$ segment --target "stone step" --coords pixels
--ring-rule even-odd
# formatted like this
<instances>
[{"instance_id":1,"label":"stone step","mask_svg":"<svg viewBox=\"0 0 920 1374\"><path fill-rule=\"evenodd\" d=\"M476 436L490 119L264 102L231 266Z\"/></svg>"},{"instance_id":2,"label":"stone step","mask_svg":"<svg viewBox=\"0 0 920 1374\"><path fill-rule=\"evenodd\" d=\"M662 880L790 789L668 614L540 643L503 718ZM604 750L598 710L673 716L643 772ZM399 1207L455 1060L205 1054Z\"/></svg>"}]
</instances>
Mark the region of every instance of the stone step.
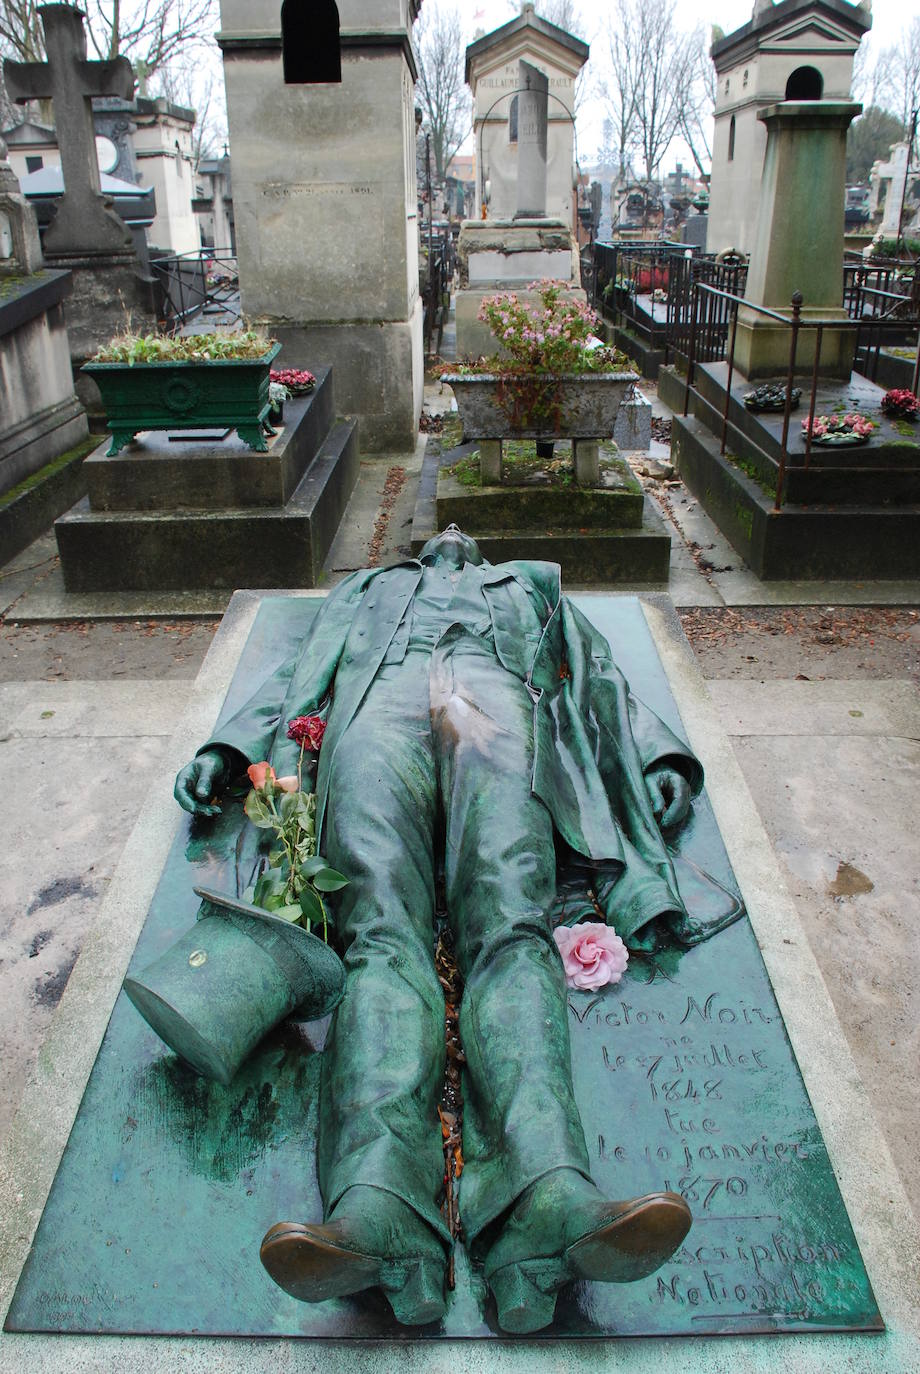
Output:
<instances>
[{"instance_id":1,"label":"stone step","mask_svg":"<svg viewBox=\"0 0 920 1374\"><path fill-rule=\"evenodd\" d=\"M254 587L315 587L357 477L359 462L356 421L337 421L286 505L218 510L97 511L84 499L56 522L55 529L67 591L151 590Z\"/></svg>"},{"instance_id":2,"label":"stone step","mask_svg":"<svg viewBox=\"0 0 920 1374\"><path fill-rule=\"evenodd\" d=\"M672 457L683 481L758 577L764 580L857 579L905 579L920 576L920 503L888 504L784 506L778 514L773 508L773 498L761 485L720 454L718 441L704 421L693 415L673 419Z\"/></svg>"},{"instance_id":3,"label":"stone step","mask_svg":"<svg viewBox=\"0 0 920 1374\"><path fill-rule=\"evenodd\" d=\"M240 508L284 506L293 495L303 475L319 451L336 415L331 367L315 367L316 387L311 394L285 402L283 428L269 443L269 452L254 452L233 431L220 441L184 438L181 431L149 431L133 446L112 457L107 456L108 440L87 459L84 467L90 504L94 511L166 511L189 510L215 511Z\"/></svg>"},{"instance_id":4,"label":"stone step","mask_svg":"<svg viewBox=\"0 0 920 1374\"><path fill-rule=\"evenodd\" d=\"M646 499L641 526L631 528L597 529L583 532L558 530L547 532L465 527L476 539L483 555L489 562L498 563L517 559L550 561L561 565L563 580L585 587L613 583L667 583L671 544L668 528L652 503ZM418 503L412 529L412 552L417 555L426 540L436 532L436 526L429 522L434 508L430 497Z\"/></svg>"},{"instance_id":5,"label":"stone step","mask_svg":"<svg viewBox=\"0 0 920 1374\"><path fill-rule=\"evenodd\" d=\"M910 432L902 435L891 421L874 413L870 418L880 422L880 427L867 445L850 448L838 448L813 445L808 466L816 470L866 468L884 471L920 469L920 423L910 426ZM749 440L777 463L781 455L782 413L752 413L744 406L743 397L754 385L741 377L733 376L729 421ZM840 407L876 413L884 390L858 374L853 374L848 385L823 380L819 382L816 414L829 413ZM697 365L694 378L694 391L718 412L718 431L720 435L728 367L723 363ZM803 393L799 408L791 413L787 460L790 468L803 468L805 461L805 444L800 423L807 417L810 379L798 378L796 383Z\"/></svg>"},{"instance_id":6,"label":"stone step","mask_svg":"<svg viewBox=\"0 0 920 1374\"><path fill-rule=\"evenodd\" d=\"M868 447L855 449L847 456L855 458L861 452L865 466L828 467L817 465L808 467L787 466L784 481L784 503L791 505L876 505L913 503L920 501L920 467L870 465L868 459L878 456ZM772 497L775 493L780 464L754 445L747 434L730 420L727 432L726 457L759 482L766 493ZM691 392L691 413L703 423L721 445L722 411L697 392Z\"/></svg>"},{"instance_id":7,"label":"stone step","mask_svg":"<svg viewBox=\"0 0 920 1374\"><path fill-rule=\"evenodd\" d=\"M591 531L638 528L642 525L643 499L642 488L623 460L617 460L617 467L609 474L616 484L603 488L570 486L565 488L535 485L493 486L465 486L443 468L438 476L436 494L436 522L439 529L453 522L474 535L480 529L532 532Z\"/></svg>"}]
</instances>

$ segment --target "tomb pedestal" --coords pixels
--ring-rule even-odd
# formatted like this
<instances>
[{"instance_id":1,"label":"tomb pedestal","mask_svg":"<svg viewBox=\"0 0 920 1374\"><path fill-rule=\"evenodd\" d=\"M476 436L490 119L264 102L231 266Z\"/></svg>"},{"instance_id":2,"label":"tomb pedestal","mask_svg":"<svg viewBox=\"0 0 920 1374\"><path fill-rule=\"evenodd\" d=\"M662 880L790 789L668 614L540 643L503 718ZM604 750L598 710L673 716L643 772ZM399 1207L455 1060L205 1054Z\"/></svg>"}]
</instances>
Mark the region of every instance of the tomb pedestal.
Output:
<instances>
[{"instance_id":1,"label":"tomb pedestal","mask_svg":"<svg viewBox=\"0 0 920 1374\"><path fill-rule=\"evenodd\" d=\"M56 522L55 529L67 591L135 591L240 587L247 584L269 587L315 586L358 474L356 422L337 419L330 367L313 367L318 382L312 394L285 402L285 425L269 443L268 453L255 453L231 431L225 437L156 431L138 436L138 441L114 457L107 456L108 439L85 460L88 495Z\"/></svg>"},{"instance_id":2,"label":"tomb pedestal","mask_svg":"<svg viewBox=\"0 0 920 1374\"><path fill-rule=\"evenodd\" d=\"M571 283L564 294L585 303L586 294L579 285L580 271L571 233L562 220L548 218L466 221L462 226L458 244L460 288L456 296L457 357L478 357L499 351L499 346L488 325L477 319L483 298L500 292L515 291L522 302L530 305L539 303L539 294L524 289L530 282L546 278Z\"/></svg>"},{"instance_id":3,"label":"tomb pedestal","mask_svg":"<svg viewBox=\"0 0 920 1374\"><path fill-rule=\"evenodd\" d=\"M341 77L299 73L302 81L290 82L298 52L284 53L279 5L273 0L221 0L222 45L233 161L233 196L243 313L284 343L286 365L299 367L319 358L335 366L337 394L345 412L359 417L363 449L415 448L423 387L422 306L418 291L418 266L414 104L415 64L409 38L418 0L380 0L372 6L357 0L339 0L338 52Z\"/></svg>"},{"instance_id":4,"label":"tomb pedestal","mask_svg":"<svg viewBox=\"0 0 920 1374\"><path fill-rule=\"evenodd\" d=\"M746 301L789 315L793 293L800 291L804 297L802 319L847 319L842 306L843 285L844 213L847 129L862 107L847 101L785 101L759 110L758 117L768 128L760 211L745 292ZM775 377L787 371L789 360L789 328L743 307L739 310L734 362L737 369L747 378ZM852 367L854 334L830 329L823 333L820 371L824 376L848 378ZM810 374L814 363L815 330L800 332L795 370Z\"/></svg>"}]
</instances>

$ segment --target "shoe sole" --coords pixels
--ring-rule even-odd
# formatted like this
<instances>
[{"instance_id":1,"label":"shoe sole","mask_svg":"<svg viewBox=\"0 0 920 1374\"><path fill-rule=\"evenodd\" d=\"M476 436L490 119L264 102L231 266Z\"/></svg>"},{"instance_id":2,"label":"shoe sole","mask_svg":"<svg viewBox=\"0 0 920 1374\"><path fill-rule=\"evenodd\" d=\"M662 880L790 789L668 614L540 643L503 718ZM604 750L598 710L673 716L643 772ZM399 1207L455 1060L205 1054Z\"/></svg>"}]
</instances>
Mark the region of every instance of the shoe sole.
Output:
<instances>
[{"instance_id":1,"label":"shoe sole","mask_svg":"<svg viewBox=\"0 0 920 1374\"><path fill-rule=\"evenodd\" d=\"M661 1267L682 1243L692 1225L692 1216L685 1202L676 1195L665 1194L644 1199L633 1208L620 1214L567 1248L566 1257L574 1277L601 1282L632 1282L646 1277Z\"/></svg>"},{"instance_id":2,"label":"shoe sole","mask_svg":"<svg viewBox=\"0 0 920 1374\"><path fill-rule=\"evenodd\" d=\"M295 1223L278 1223L267 1232L260 1249L261 1262L275 1283L291 1296L300 1301L315 1303L348 1296L377 1286L381 1287L398 1321L405 1325L428 1325L441 1319L445 1313L444 1288L445 1266L426 1259L410 1257L404 1260L383 1259L334 1245L325 1237L316 1235L309 1227Z\"/></svg>"}]
</instances>

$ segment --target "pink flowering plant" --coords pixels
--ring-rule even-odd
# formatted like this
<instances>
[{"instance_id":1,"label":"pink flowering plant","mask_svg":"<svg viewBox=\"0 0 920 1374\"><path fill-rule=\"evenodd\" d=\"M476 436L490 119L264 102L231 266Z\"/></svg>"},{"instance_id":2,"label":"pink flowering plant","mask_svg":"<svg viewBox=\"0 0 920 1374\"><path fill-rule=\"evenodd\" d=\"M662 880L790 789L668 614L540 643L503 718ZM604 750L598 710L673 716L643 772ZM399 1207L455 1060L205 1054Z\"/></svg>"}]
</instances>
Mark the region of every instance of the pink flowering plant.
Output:
<instances>
[{"instance_id":1,"label":"pink flowering plant","mask_svg":"<svg viewBox=\"0 0 920 1374\"><path fill-rule=\"evenodd\" d=\"M564 297L565 283L542 279L530 283L526 290L538 293L538 301L528 304L512 292L485 297L481 304L478 319L488 324L508 356L493 356L463 370L508 375L524 372L537 372L559 374L618 370L627 364L625 357L604 345L594 334L598 323L596 314L581 301Z\"/></svg>"},{"instance_id":2,"label":"pink flowering plant","mask_svg":"<svg viewBox=\"0 0 920 1374\"><path fill-rule=\"evenodd\" d=\"M553 935L562 959L567 986L572 989L593 990L619 982L628 964L628 950L618 935L607 924L595 922L581 922L571 926L559 926L554 929Z\"/></svg>"},{"instance_id":3,"label":"pink flowering plant","mask_svg":"<svg viewBox=\"0 0 920 1374\"><path fill-rule=\"evenodd\" d=\"M489 325L503 351L473 362L444 365L444 373L498 379L497 400L516 430L533 428L555 431L561 430L564 379L574 374L616 372L629 369L627 357L606 346L594 333L598 317L580 300L565 295L566 283L543 280L530 283L526 290L536 293L537 299L528 303L513 291L483 298L478 318Z\"/></svg>"},{"instance_id":4,"label":"pink flowering plant","mask_svg":"<svg viewBox=\"0 0 920 1374\"><path fill-rule=\"evenodd\" d=\"M803 437L807 438L810 430L812 443L831 445L859 444L865 442L878 427L876 423L856 412L837 415L826 415L816 416L811 422L807 419L802 421Z\"/></svg>"},{"instance_id":5,"label":"pink flowering plant","mask_svg":"<svg viewBox=\"0 0 920 1374\"><path fill-rule=\"evenodd\" d=\"M313 390L316 382L315 376L306 369L271 369L270 374L270 382L284 387L289 395L307 394Z\"/></svg>"},{"instance_id":6,"label":"pink flowering plant","mask_svg":"<svg viewBox=\"0 0 920 1374\"><path fill-rule=\"evenodd\" d=\"M249 900L276 916L302 926L308 931L321 924L323 940L327 942L331 915L323 897L346 886L349 880L328 865L317 852L316 817L316 795L303 790L303 767L306 752L317 753L321 746L326 724L318 715L294 717L288 724L287 736L301 746L296 774L278 777L268 761L251 765L247 771L252 787L244 803L245 814L258 829L274 831L275 839L267 855L268 867L246 895Z\"/></svg>"},{"instance_id":7,"label":"pink flowering plant","mask_svg":"<svg viewBox=\"0 0 920 1374\"><path fill-rule=\"evenodd\" d=\"M913 391L906 389L889 389L884 395L881 402L881 410L891 418L915 421L920 413L920 401Z\"/></svg>"}]
</instances>

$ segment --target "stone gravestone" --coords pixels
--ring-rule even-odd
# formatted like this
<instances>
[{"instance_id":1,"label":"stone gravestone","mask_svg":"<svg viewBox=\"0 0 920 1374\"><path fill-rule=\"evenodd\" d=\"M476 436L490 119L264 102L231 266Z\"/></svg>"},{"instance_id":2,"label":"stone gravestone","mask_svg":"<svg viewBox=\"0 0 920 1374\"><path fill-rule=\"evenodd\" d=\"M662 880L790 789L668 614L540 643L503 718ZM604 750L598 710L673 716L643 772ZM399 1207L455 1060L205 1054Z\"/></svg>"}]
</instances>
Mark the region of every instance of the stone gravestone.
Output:
<instances>
[{"instance_id":1,"label":"stone gravestone","mask_svg":"<svg viewBox=\"0 0 920 1374\"><path fill-rule=\"evenodd\" d=\"M86 417L74 394L62 304L70 289L70 273L44 269L35 212L19 191L18 181L6 158L6 146L0 138L0 498L22 485L21 494L0 502L0 545L8 558L24 547L79 494L79 453L73 463L57 464L45 483L41 479L42 469L80 443L87 435Z\"/></svg>"},{"instance_id":2,"label":"stone gravestone","mask_svg":"<svg viewBox=\"0 0 920 1374\"><path fill-rule=\"evenodd\" d=\"M539 218L546 214L548 101L549 79L545 74L522 58L519 65L518 124L518 206L514 219Z\"/></svg>"},{"instance_id":3,"label":"stone gravestone","mask_svg":"<svg viewBox=\"0 0 920 1374\"><path fill-rule=\"evenodd\" d=\"M53 103L65 190L42 247L49 266L70 270L74 288L67 312L72 362L81 364L131 319L134 327L152 327L155 317L150 281L142 278L128 229L101 193L91 102L94 96L132 97L134 86L133 70L125 57L103 62L87 61L82 12L65 4L39 6L48 58L44 63L3 62L3 72L8 94L18 103L50 98ZM80 378L77 389L89 400L95 399L95 387Z\"/></svg>"}]
</instances>

